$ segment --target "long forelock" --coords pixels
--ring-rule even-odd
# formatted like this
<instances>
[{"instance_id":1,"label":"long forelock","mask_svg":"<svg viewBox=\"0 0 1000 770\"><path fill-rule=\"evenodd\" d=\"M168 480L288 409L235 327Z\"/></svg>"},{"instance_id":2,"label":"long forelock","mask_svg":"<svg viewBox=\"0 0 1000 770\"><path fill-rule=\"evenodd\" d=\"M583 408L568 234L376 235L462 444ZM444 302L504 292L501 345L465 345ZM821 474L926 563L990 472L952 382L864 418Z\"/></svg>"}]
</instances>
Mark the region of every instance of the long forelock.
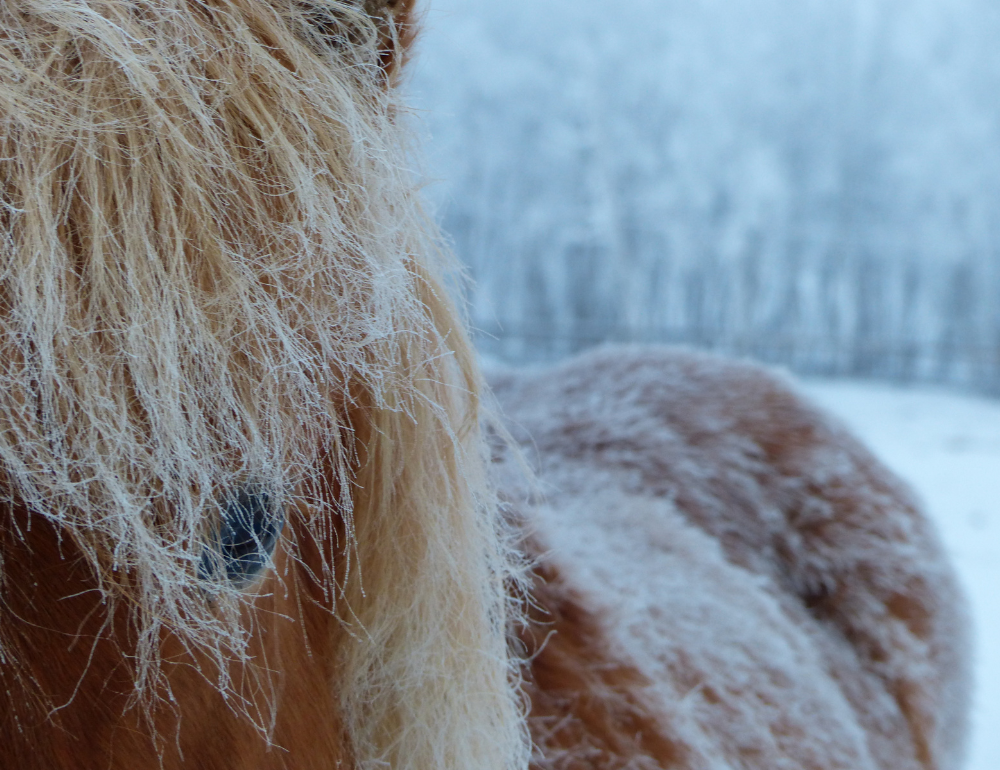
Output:
<instances>
[{"instance_id":1,"label":"long forelock","mask_svg":"<svg viewBox=\"0 0 1000 770\"><path fill-rule=\"evenodd\" d=\"M345 728L360 766L502 768L523 763L526 749L504 636L510 563L479 439L478 375L461 317L441 287L448 260L417 202L403 122L386 66L385 33L358 2L331 0L12 0L0 6L0 462L8 502L47 520L76 545L109 609L128 612L137 697L163 694L162 640L180 639L239 711L254 719L262 704L240 701L240 686L227 678L234 666L250 666L253 596L220 578L204 550L234 493L251 488L292 517L288 554L329 541L332 520L345 528L342 565L322 564L319 577L346 630L338 664Z\"/></svg>"},{"instance_id":2,"label":"long forelock","mask_svg":"<svg viewBox=\"0 0 1000 770\"><path fill-rule=\"evenodd\" d=\"M412 386L401 367L403 349L441 347L441 340L414 291L414 271L406 256L427 251L429 236L415 204L403 146L380 70L370 21L351 3L327 3L346 32L334 41L311 39L305 6L141 0L78 3L24 0L0 8L0 172L3 182L0 409L0 453L9 499L54 522L77 543L112 602L126 593L140 611L140 669L155 668L161 624L226 661L241 655L244 636L236 621L242 595L221 585L219 601L207 606L197 584L197 561L225 494L248 484L263 488L283 505L324 500L350 514L350 494L329 501L331 486L349 490L354 453L351 416L359 387L376 406L388 399L405 411ZM341 483L321 476L321 455Z\"/></svg>"}]
</instances>

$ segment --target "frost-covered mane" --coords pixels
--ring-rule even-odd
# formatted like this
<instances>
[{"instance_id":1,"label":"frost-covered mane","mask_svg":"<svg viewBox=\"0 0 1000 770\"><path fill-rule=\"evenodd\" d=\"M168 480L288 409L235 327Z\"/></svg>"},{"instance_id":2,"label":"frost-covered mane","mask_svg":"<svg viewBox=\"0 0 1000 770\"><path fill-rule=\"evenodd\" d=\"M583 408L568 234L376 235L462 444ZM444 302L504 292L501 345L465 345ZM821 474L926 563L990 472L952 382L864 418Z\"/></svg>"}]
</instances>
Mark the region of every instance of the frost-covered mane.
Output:
<instances>
[{"instance_id":1,"label":"frost-covered mane","mask_svg":"<svg viewBox=\"0 0 1000 770\"><path fill-rule=\"evenodd\" d=\"M395 767L501 767L520 744L502 637L504 560L479 452L477 382L462 324L439 284L443 258L417 203L385 54L401 38L382 3L233 0L13 0L0 6L0 168L3 228L0 249L0 451L6 531L45 519L88 566L111 614L126 612L135 637L136 694L162 693L161 646L166 635L180 640L224 692L240 690L229 678L233 663L247 663L252 597L214 570L198 569L229 499L243 489L258 489L287 517L292 556L340 527L346 538L324 557L321 580L346 628L340 688L351 740L359 759L381 758ZM470 705L459 719L446 702L457 683Z\"/></svg>"}]
</instances>

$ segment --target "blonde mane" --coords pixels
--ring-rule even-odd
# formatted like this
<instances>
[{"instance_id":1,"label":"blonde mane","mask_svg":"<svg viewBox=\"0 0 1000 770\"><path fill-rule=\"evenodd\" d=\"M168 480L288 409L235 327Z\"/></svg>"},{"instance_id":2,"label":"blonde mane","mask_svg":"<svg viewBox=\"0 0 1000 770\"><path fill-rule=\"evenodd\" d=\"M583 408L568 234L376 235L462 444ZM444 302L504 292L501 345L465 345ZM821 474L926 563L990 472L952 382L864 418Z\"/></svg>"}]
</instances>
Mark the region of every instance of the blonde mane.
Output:
<instances>
[{"instance_id":1,"label":"blonde mane","mask_svg":"<svg viewBox=\"0 0 1000 770\"><path fill-rule=\"evenodd\" d=\"M233 489L260 488L285 513L291 558L341 533L318 575L345 630L337 683L349 741L360 768L505 768L525 763L526 745L506 647L508 557L481 451L479 381L461 316L442 287L451 265L417 199L400 112L383 59L387 33L367 3L242 0L11 0L0 7L0 164L3 224L0 257L0 463L7 506L52 523L88 565L110 613L126 612L134 636L135 702L170 699L162 654L164 638L178 639L207 676L251 717L262 709L231 674L235 666L254 667L249 649L255 593L199 573L199 564ZM3 527L22 526L8 514Z\"/></svg>"}]
</instances>

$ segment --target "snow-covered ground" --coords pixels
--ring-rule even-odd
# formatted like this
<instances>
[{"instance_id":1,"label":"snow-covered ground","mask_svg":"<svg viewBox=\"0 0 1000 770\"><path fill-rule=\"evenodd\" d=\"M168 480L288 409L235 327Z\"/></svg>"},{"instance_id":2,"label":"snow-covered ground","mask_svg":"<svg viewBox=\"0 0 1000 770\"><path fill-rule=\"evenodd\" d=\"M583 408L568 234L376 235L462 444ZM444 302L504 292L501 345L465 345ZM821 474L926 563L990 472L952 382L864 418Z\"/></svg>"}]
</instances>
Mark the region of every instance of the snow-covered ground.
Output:
<instances>
[{"instance_id":1,"label":"snow-covered ground","mask_svg":"<svg viewBox=\"0 0 1000 770\"><path fill-rule=\"evenodd\" d=\"M891 467L917 490L937 524L967 591L976 628L977 679L973 718L973 732L967 770L997 770L1000 766L1000 402L929 389L912 389L860 382L812 380L804 385L806 392L823 407L840 417Z\"/></svg>"}]
</instances>

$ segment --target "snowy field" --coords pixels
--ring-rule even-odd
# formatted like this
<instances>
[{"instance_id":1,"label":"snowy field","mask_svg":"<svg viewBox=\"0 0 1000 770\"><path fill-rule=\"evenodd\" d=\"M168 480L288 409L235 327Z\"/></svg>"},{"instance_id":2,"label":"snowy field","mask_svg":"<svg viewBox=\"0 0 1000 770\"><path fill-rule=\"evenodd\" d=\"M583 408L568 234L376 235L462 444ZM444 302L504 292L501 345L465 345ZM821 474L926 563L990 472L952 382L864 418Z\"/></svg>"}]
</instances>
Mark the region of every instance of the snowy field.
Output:
<instances>
[{"instance_id":1,"label":"snowy field","mask_svg":"<svg viewBox=\"0 0 1000 770\"><path fill-rule=\"evenodd\" d=\"M809 396L849 425L890 467L911 483L925 502L953 558L969 598L976 628L977 679L973 721L973 735L967 770L997 770L1000 766L1000 402L926 389L910 389L851 381L811 381L804 386Z\"/></svg>"}]
</instances>

